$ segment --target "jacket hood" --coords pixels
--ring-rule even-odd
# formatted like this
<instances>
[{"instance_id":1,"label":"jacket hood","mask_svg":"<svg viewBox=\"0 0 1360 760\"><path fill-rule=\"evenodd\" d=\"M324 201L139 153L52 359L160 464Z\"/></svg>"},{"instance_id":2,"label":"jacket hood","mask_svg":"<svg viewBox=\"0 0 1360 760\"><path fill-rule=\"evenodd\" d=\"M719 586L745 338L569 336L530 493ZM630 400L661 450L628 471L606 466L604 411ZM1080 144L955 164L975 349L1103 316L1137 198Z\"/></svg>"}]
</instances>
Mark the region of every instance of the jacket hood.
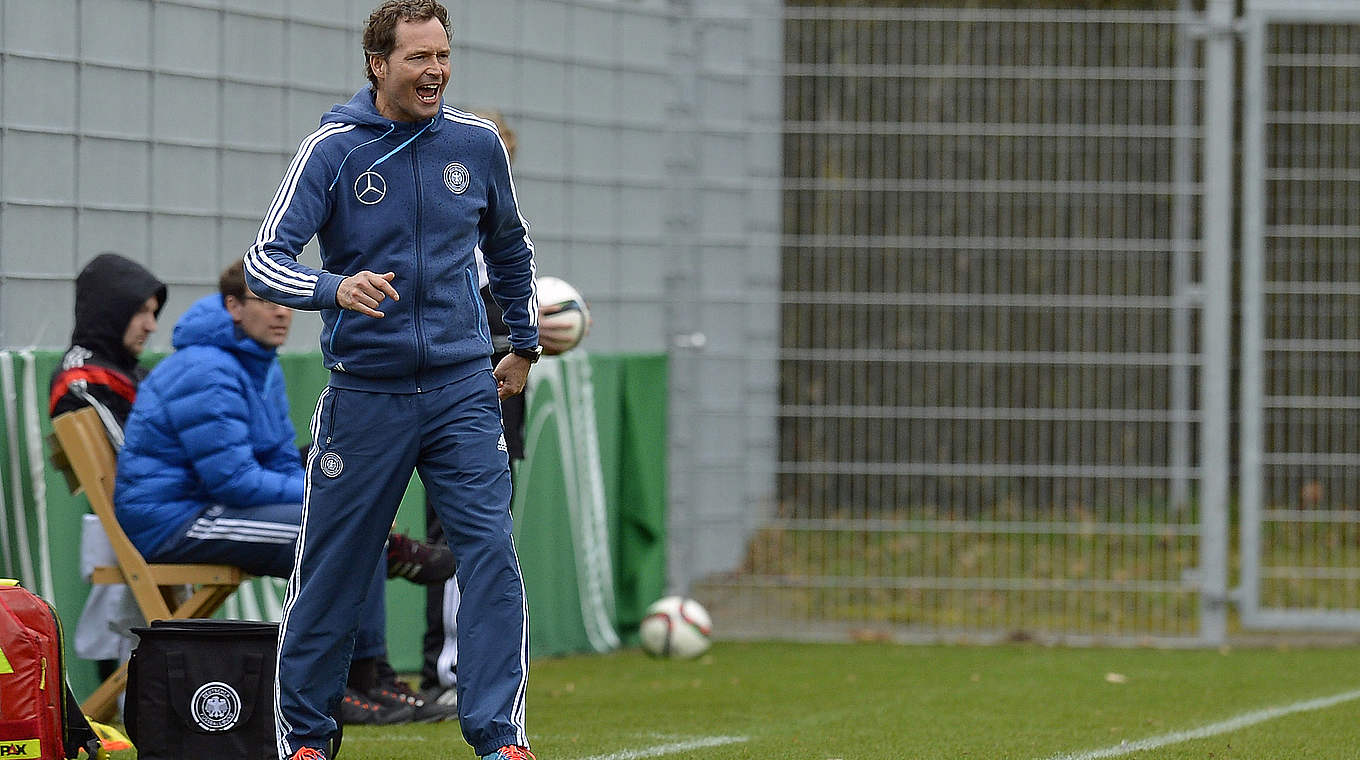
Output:
<instances>
[{"instance_id":1,"label":"jacket hood","mask_svg":"<svg viewBox=\"0 0 1360 760\"><path fill-rule=\"evenodd\" d=\"M172 337L172 345L178 350L193 346L214 346L235 354L246 364L262 362L266 365L275 358L276 349L262 345L244 333L237 327L223 303L222 296L216 292L194 302L175 325Z\"/></svg>"},{"instance_id":2,"label":"jacket hood","mask_svg":"<svg viewBox=\"0 0 1360 760\"><path fill-rule=\"evenodd\" d=\"M137 358L122 343L130 321L147 299L154 296L157 300L156 315L160 314L167 297L167 287L140 264L115 253L105 252L92 259L77 276L72 344L81 346L129 373L137 366Z\"/></svg>"},{"instance_id":3,"label":"jacket hood","mask_svg":"<svg viewBox=\"0 0 1360 760\"><path fill-rule=\"evenodd\" d=\"M334 105L321 119L321 124L334 123L366 125L379 128L385 131L391 129L393 134L400 135L428 128L432 131L437 130L441 119L438 114L434 119L412 122L395 122L380 114L376 108L375 95L371 88L365 87L356 93L347 103ZM441 99L440 115L442 115L444 105Z\"/></svg>"},{"instance_id":4,"label":"jacket hood","mask_svg":"<svg viewBox=\"0 0 1360 760\"><path fill-rule=\"evenodd\" d=\"M355 151L367 145L381 141L389 137L400 142L382 155L367 164L367 170L372 170L406 148L413 142L427 132L437 132L442 121L442 100L440 111L436 116L428 120L416 122L397 122L386 118L377 111L373 90L366 88L356 93L347 104L333 106L322 118L322 124L335 123L364 125L380 131L376 136L352 148L341 161L331 185L332 189L340 177L346 163Z\"/></svg>"},{"instance_id":5,"label":"jacket hood","mask_svg":"<svg viewBox=\"0 0 1360 760\"><path fill-rule=\"evenodd\" d=\"M351 147L336 169L335 179L330 180L330 189L334 189L346 162L360 148L390 136L394 140L400 140L397 146L369 164L370 171L403 150L426 132L437 132L442 121L443 101L439 102L439 113L427 121L393 121L379 113L370 88L365 87L354 94L347 104L332 106L321 119L321 124L358 124L381 130L373 139Z\"/></svg>"}]
</instances>

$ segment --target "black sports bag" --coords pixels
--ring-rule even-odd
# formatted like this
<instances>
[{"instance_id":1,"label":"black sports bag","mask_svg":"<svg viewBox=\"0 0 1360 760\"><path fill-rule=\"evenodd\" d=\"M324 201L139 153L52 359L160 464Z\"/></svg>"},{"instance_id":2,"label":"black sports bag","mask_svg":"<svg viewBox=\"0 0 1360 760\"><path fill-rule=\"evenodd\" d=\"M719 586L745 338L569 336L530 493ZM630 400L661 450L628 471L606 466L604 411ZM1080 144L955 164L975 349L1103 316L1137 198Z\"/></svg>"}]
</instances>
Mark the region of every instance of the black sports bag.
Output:
<instances>
[{"instance_id":1,"label":"black sports bag","mask_svg":"<svg viewBox=\"0 0 1360 760\"><path fill-rule=\"evenodd\" d=\"M139 760L182 760L186 758L234 758L242 760L277 760L273 707L278 628L276 623L207 619L178 619L153 622L149 627L131 629L140 637L128 666L128 680L124 714L126 729L137 749Z\"/></svg>"}]
</instances>

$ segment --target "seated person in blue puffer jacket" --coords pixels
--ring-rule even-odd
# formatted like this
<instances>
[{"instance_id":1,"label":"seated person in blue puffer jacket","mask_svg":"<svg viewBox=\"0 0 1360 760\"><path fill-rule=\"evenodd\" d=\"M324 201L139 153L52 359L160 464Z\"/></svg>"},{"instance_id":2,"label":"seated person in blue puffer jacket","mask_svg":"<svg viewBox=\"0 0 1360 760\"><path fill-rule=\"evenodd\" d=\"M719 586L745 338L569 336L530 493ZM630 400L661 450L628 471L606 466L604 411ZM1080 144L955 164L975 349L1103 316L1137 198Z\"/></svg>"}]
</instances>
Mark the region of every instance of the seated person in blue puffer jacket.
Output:
<instances>
[{"instance_id":1,"label":"seated person in blue puffer jacket","mask_svg":"<svg viewBox=\"0 0 1360 760\"><path fill-rule=\"evenodd\" d=\"M148 561L164 563L218 563L238 566L253 574L287 578L292 574L295 544L302 521L304 474L289 413L284 378L275 350L286 341L293 311L256 297L245 285L241 260L221 274L218 293L197 300L177 322L171 339L176 351L156 366L141 384L125 429L125 443L119 454L115 499L116 514L128 537ZM385 654L385 567L379 566L367 583L348 691L342 709L346 723L386 723L411 721L420 705L399 698L386 705L377 702L372 674Z\"/></svg>"}]
</instances>

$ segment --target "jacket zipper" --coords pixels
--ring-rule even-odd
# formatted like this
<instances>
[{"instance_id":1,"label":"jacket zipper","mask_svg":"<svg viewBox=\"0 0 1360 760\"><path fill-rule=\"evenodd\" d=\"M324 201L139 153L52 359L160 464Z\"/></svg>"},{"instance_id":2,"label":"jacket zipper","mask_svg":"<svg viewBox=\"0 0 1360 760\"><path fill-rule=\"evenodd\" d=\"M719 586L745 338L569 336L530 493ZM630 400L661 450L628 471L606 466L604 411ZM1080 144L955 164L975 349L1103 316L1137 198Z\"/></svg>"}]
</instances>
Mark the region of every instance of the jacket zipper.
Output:
<instances>
[{"instance_id":1,"label":"jacket zipper","mask_svg":"<svg viewBox=\"0 0 1360 760\"><path fill-rule=\"evenodd\" d=\"M421 313L421 295L423 288L422 225L423 211L421 187L419 178L418 147L414 142L411 147L411 156L416 199L415 210L415 237L414 244L416 280L413 289L414 302L413 309L414 330L416 342L416 373L425 367L425 346ZM422 390L417 383L417 393Z\"/></svg>"}]
</instances>

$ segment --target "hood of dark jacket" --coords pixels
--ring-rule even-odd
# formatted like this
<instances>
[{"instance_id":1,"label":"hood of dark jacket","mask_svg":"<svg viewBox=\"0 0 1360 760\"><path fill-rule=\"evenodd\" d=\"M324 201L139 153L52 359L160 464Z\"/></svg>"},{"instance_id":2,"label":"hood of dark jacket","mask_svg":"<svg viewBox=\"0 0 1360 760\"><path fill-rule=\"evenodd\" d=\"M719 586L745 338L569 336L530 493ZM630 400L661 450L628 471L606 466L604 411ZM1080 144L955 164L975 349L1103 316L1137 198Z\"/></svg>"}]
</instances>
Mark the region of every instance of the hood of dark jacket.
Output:
<instances>
[{"instance_id":1,"label":"hood of dark jacket","mask_svg":"<svg viewBox=\"0 0 1360 760\"><path fill-rule=\"evenodd\" d=\"M140 264L114 253L106 252L98 255L81 270L76 279L75 323L72 335L72 344L81 346L129 373L137 366L137 358L124 346L123 339L130 321L148 298L156 296L158 316L166 301L167 287Z\"/></svg>"},{"instance_id":2,"label":"hood of dark jacket","mask_svg":"<svg viewBox=\"0 0 1360 760\"><path fill-rule=\"evenodd\" d=\"M262 377L276 356L276 349L262 345L239 329L224 305L221 294L214 293L203 297L193 303L175 325L172 336L172 344L178 350L193 346L215 346L236 355L239 361L255 376Z\"/></svg>"}]
</instances>

